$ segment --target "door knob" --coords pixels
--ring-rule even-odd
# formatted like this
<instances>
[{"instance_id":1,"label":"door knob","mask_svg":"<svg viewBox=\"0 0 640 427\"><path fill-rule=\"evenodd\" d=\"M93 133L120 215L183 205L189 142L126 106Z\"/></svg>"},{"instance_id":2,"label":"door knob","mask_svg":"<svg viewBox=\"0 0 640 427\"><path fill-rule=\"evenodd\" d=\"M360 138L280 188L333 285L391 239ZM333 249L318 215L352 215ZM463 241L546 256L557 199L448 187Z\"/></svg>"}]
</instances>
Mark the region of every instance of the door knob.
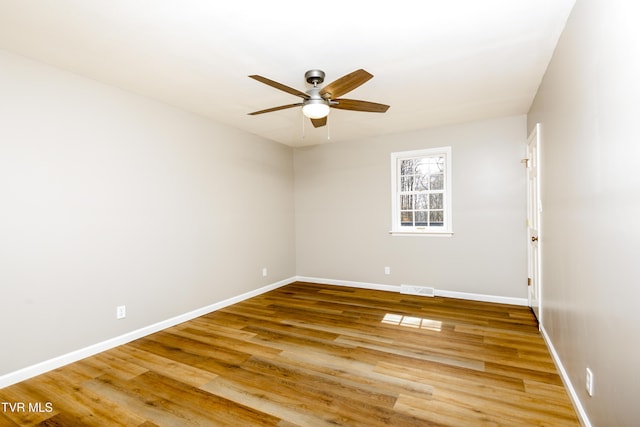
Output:
<instances>
[{"instance_id":1,"label":"door knob","mask_svg":"<svg viewBox=\"0 0 640 427\"><path fill-rule=\"evenodd\" d=\"M538 241L538 237L536 236L532 236L531 239L532 242L536 242Z\"/></svg>"}]
</instances>

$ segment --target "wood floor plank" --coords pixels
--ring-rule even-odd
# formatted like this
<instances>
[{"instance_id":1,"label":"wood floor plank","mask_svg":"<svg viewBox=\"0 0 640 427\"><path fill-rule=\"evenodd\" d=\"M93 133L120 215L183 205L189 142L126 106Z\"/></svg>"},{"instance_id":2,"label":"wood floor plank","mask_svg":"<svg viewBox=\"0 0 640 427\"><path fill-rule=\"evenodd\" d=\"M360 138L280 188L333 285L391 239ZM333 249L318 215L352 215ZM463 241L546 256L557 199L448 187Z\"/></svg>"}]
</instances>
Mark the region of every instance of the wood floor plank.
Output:
<instances>
[{"instance_id":1,"label":"wood floor plank","mask_svg":"<svg viewBox=\"0 0 640 427\"><path fill-rule=\"evenodd\" d=\"M97 376L104 372L110 372L110 374L126 380L137 376L149 370L148 369L128 359L124 359L117 356L117 348L116 351L112 350L106 351L89 358L83 360L78 363L79 366L85 365L94 368L98 374Z\"/></svg>"},{"instance_id":2,"label":"wood floor plank","mask_svg":"<svg viewBox=\"0 0 640 427\"><path fill-rule=\"evenodd\" d=\"M4 411L0 413L0 426L5 427L21 427L18 423L13 421L9 416L5 415Z\"/></svg>"},{"instance_id":3,"label":"wood floor plank","mask_svg":"<svg viewBox=\"0 0 640 427\"><path fill-rule=\"evenodd\" d=\"M238 405L228 400L207 392L200 388L196 388L153 372L151 372L138 376L134 381L136 386L143 390L149 390L148 394L172 402L174 406L174 412L197 425L236 425L269 426L277 425L279 418L270 416L245 405Z\"/></svg>"},{"instance_id":4,"label":"wood floor plank","mask_svg":"<svg viewBox=\"0 0 640 427\"><path fill-rule=\"evenodd\" d=\"M280 351L269 346L259 344L246 340L220 335L213 331L209 330L210 331L194 328L182 328L179 333L180 336L198 341L210 345L218 347L230 348L239 353L255 355L259 354L267 356L273 356L279 353Z\"/></svg>"},{"instance_id":5,"label":"wood floor plank","mask_svg":"<svg viewBox=\"0 0 640 427\"><path fill-rule=\"evenodd\" d=\"M526 393L532 396L536 396L542 399L556 399L558 407L564 407L569 413L572 409L571 402L565 399L566 393L565 387L561 385L541 383L531 380L525 380L523 381Z\"/></svg>"},{"instance_id":6,"label":"wood floor plank","mask_svg":"<svg viewBox=\"0 0 640 427\"><path fill-rule=\"evenodd\" d=\"M407 349L397 346L391 346L393 351L389 351L390 346L384 346L363 340L352 338L344 338L340 337L336 342L351 345L355 347L364 348L386 354L391 353L397 356L402 356L411 359L416 359L426 361L435 362L440 364L467 368L482 371L484 370L484 362L467 357L462 352L455 355L448 355L437 351L427 350L422 350Z\"/></svg>"},{"instance_id":7,"label":"wood floor plank","mask_svg":"<svg viewBox=\"0 0 640 427\"><path fill-rule=\"evenodd\" d=\"M389 373L384 370L380 370L368 363L362 362L356 359L345 359L329 355L319 355L284 352L277 358L291 365L298 366L321 375L328 375L334 378L338 378L345 383L355 384L377 390L384 391L389 394L399 395L401 392L427 399L432 395L434 389L431 385L416 379L416 377L400 376L393 372Z\"/></svg>"},{"instance_id":8,"label":"wood floor plank","mask_svg":"<svg viewBox=\"0 0 640 427\"><path fill-rule=\"evenodd\" d=\"M210 381L216 378L218 375L209 372L189 365L184 363L177 362L130 346L121 346L111 351L122 359L138 365L151 371L161 372L167 377L181 381L189 385L197 387Z\"/></svg>"},{"instance_id":9,"label":"wood floor plank","mask_svg":"<svg viewBox=\"0 0 640 427\"><path fill-rule=\"evenodd\" d=\"M144 422L143 418L128 409L106 399L81 386L76 386L65 374L64 370L57 370L41 376L34 381L46 395L50 397L52 407L60 413L55 422L69 422L74 419L79 425L94 425L125 426L138 425Z\"/></svg>"},{"instance_id":10,"label":"wood floor plank","mask_svg":"<svg viewBox=\"0 0 640 427\"><path fill-rule=\"evenodd\" d=\"M185 414L173 398L169 400L155 395L151 390L142 388L133 384L105 374L105 375L89 381L85 383L85 388L102 397L121 406L126 407L138 415L159 425L172 426L195 425L199 418L196 414ZM213 422L208 425L215 425Z\"/></svg>"},{"instance_id":11,"label":"wood floor plank","mask_svg":"<svg viewBox=\"0 0 640 427\"><path fill-rule=\"evenodd\" d=\"M1 411L0 426L134 426L138 427L183 426L399 426L579 426L575 412L530 310L525 307L435 297L431 298L357 288L295 282L1 390L0 402L52 402L51 412Z\"/></svg>"},{"instance_id":12,"label":"wood floor plank","mask_svg":"<svg viewBox=\"0 0 640 427\"><path fill-rule=\"evenodd\" d=\"M423 367L408 366L405 364L401 365L384 361L380 361L375 368L376 372L384 373L395 378L406 378L424 384L429 384L432 395L434 389L438 387L442 387L458 389L471 390L480 395L498 390L502 392L510 393L525 392L525 385L522 380L498 375L494 374L459 368L451 367L444 369L438 366L433 366L430 370Z\"/></svg>"},{"instance_id":13,"label":"wood floor plank","mask_svg":"<svg viewBox=\"0 0 640 427\"><path fill-rule=\"evenodd\" d=\"M337 379L319 375L302 369L292 369L286 364L275 364L270 361L252 359L243 369L236 372L233 378L233 383L242 385L242 389L254 389L253 393L240 397L245 399L260 396L264 406L269 401L271 411L290 422L300 422L301 418L309 420L315 418L310 425L318 424L383 426L392 425L421 425L421 421L410 416L394 414L391 407L395 402L395 395L381 394L363 387L349 385ZM220 384L210 384L204 387L214 393L225 393L225 391L216 391ZM405 418L400 424L390 424L390 419ZM276 389L277 393L265 393L265 389ZM231 385L227 381L226 388ZM217 379L212 383L218 383ZM325 390L331 390L330 394Z\"/></svg>"},{"instance_id":14,"label":"wood floor plank","mask_svg":"<svg viewBox=\"0 0 640 427\"><path fill-rule=\"evenodd\" d=\"M322 411L315 411L307 405L301 405L298 400L285 397L279 394L275 394L267 396L262 389L255 387L254 382L247 384L222 378L219 378L201 387L202 389L216 395L245 406L251 407L271 416L278 417L289 425L296 426L305 426L332 427L337 425L331 419L325 419L326 413Z\"/></svg>"}]
</instances>

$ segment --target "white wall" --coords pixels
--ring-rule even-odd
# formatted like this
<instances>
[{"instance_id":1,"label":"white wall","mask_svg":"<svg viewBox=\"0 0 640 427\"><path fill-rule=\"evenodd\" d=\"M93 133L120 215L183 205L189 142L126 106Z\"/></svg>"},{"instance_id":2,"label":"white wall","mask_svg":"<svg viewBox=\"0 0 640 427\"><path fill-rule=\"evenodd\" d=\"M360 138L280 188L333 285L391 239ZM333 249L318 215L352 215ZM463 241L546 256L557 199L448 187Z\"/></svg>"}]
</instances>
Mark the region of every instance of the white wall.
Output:
<instances>
[{"instance_id":1,"label":"white wall","mask_svg":"<svg viewBox=\"0 0 640 427\"><path fill-rule=\"evenodd\" d=\"M295 275L292 149L215 123L200 117L0 50L0 279L1 375L243 293ZM128 318L115 321L115 307L126 303ZM268 278L262 278L261 267L268 267Z\"/></svg>"},{"instance_id":2,"label":"white wall","mask_svg":"<svg viewBox=\"0 0 640 427\"><path fill-rule=\"evenodd\" d=\"M295 182L297 274L302 276L388 285L410 284L434 287L443 290L520 298L526 298L526 172L520 161L524 156L526 137L525 116L517 116L424 130L346 143L322 145L295 149ZM390 152L451 145L453 164L453 237L409 237L391 236L391 203ZM384 266L391 266L391 276L384 275Z\"/></svg>"},{"instance_id":3,"label":"white wall","mask_svg":"<svg viewBox=\"0 0 640 427\"><path fill-rule=\"evenodd\" d=\"M541 85L528 117L529 130L539 121L542 125L542 182L543 226L541 235L543 268L542 297L544 326L591 423L596 426L640 426L640 410L636 401L640 393L640 289L638 285L640 274L640 181L638 123L640 116L640 28L637 21L640 9L636 3L624 0L578 0ZM594 374L595 394L590 398L585 391L585 370L589 366Z\"/></svg>"}]
</instances>

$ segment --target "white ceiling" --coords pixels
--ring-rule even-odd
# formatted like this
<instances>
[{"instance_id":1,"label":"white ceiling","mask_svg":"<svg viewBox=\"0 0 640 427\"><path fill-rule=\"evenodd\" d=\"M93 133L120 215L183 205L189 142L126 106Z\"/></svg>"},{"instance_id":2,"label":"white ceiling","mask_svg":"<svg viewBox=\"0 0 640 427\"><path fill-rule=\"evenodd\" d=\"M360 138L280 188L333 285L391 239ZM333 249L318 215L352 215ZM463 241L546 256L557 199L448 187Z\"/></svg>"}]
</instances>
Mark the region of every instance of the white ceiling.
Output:
<instances>
[{"instance_id":1,"label":"white ceiling","mask_svg":"<svg viewBox=\"0 0 640 427\"><path fill-rule=\"evenodd\" d=\"M291 146L325 143L329 130L331 142L527 112L575 0L433 0L423 1L327 0L320 2L285 0L0 0L0 48L5 49L214 119L215 120ZM326 71L325 84L361 67L376 76L344 97L392 105L386 114L331 110L328 127L316 129L304 121L304 139L301 111L297 108L248 117L247 112L297 102L301 99L246 77L255 73L306 92L305 70L316 68Z\"/></svg>"}]
</instances>

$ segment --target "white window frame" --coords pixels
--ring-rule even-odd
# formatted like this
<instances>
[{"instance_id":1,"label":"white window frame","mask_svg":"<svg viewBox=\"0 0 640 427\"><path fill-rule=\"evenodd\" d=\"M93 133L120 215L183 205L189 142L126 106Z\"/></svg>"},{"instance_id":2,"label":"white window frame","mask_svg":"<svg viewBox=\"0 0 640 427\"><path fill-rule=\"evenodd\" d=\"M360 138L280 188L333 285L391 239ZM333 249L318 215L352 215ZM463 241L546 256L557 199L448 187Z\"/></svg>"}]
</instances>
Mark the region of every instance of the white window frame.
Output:
<instances>
[{"instance_id":1,"label":"white window frame","mask_svg":"<svg viewBox=\"0 0 640 427\"><path fill-rule=\"evenodd\" d=\"M391 235L407 235L418 236L422 235L433 236L449 236L453 235L452 217L452 195L451 162L452 164L451 146L442 147L391 153L392 220ZM400 207L400 162L407 159L434 156L439 156L444 154L445 160L443 203L443 226L402 226L401 222Z\"/></svg>"}]
</instances>

